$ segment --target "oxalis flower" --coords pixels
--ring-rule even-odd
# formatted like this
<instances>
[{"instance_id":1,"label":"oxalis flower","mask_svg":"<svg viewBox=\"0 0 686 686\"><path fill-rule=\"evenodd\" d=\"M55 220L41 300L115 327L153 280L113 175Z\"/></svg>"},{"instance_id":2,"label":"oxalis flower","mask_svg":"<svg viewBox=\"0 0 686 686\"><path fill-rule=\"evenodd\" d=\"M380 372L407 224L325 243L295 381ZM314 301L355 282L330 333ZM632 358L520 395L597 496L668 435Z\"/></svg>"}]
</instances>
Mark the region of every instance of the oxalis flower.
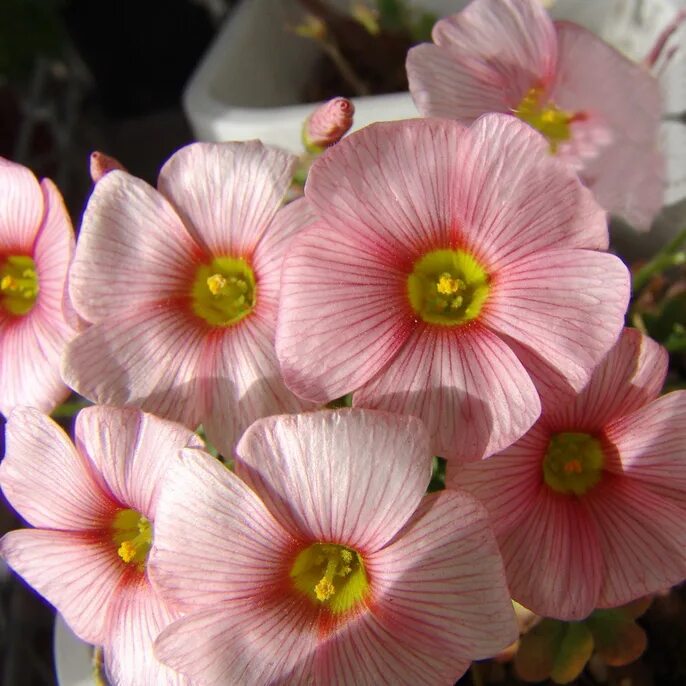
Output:
<instances>
[{"instance_id":1,"label":"oxalis flower","mask_svg":"<svg viewBox=\"0 0 686 686\"><path fill-rule=\"evenodd\" d=\"M431 469L428 435L418 419L371 411L343 410L257 420L246 432L237 446L237 470L248 484L200 451L184 450L159 502L149 569L160 591L188 614L162 632L155 646L158 657L191 678L194 684L438 684L453 684L473 659L491 656L515 638L517 629L496 546L483 509L465 493L446 491L425 496Z\"/></svg>"},{"instance_id":2,"label":"oxalis flower","mask_svg":"<svg viewBox=\"0 0 686 686\"><path fill-rule=\"evenodd\" d=\"M132 409L90 407L78 414L75 428L76 448L53 421L32 408L15 408L7 423L7 452L0 466L0 485L6 497L23 518L36 528L9 532L0 541L0 553L11 567L58 609L74 632L84 641L103 646L107 675L115 686L183 685L187 680L155 660L151 645L160 630L178 615L155 593L148 579L147 556L154 537L154 525L162 481L176 450L201 444L195 435L181 426Z\"/></svg>"},{"instance_id":3,"label":"oxalis flower","mask_svg":"<svg viewBox=\"0 0 686 686\"><path fill-rule=\"evenodd\" d=\"M270 225L288 187L295 158L257 143L195 144L181 149L162 167L157 190L122 170L112 170L98 181L86 209L69 281L70 295L78 312L93 325L73 341L65 354L63 376L79 393L97 402L116 405L133 405L195 428L202 422L211 441L229 455L240 432L257 417L302 409L304 404L284 388L274 350L274 337L280 268L285 245L296 227L281 223L276 230Z\"/></svg>"},{"instance_id":4,"label":"oxalis flower","mask_svg":"<svg viewBox=\"0 0 686 686\"><path fill-rule=\"evenodd\" d=\"M63 312L63 299L67 270L73 254L74 242L72 226L59 191L50 180L44 179L39 183L30 170L0 157L0 411L6 416L15 405L31 405L50 413L70 392L59 375L59 362L65 346L74 333Z\"/></svg>"},{"instance_id":5,"label":"oxalis flower","mask_svg":"<svg viewBox=\"0 0 686 686\"><path fill-rule=\"evenodd\" d=\"M468 129L454 121L429 119L373 125L342 140L313 164L302 203L286 208L278 221L304 224L284 259L276 349L288 387L304 398L321 403L355 390L352 404L420 416L432 435L432 451L447 458L477 459L506 447L522 435L538 417L541 405L529 372L539 370L541 357L579 389L620 333L629 292L628 272L619 259L593 250L607 248L606 216L573 172L548 154L545 141L528 126L506 115L486 115Z\"/></svg>"},{"instance_id":6,"label":"oxalis flower","mask_svg":"<svg viewBox=\"0 0 686 686\"><path fill-rule=\"evenodd\" d=\"M436 23L432 35L434 44L423 44L408 51L407 70L412 96L422 115L454 118L468 124L484 112L506 112L531 125L548 139L550 152L576 168L603 208L622 217L638 229L647 229L662 205L664 192L664 160L657 147L662 106L657 80L641 65L635 64L586 29L568 22L552 22L539 0L474 0L461 12Z\"/></svg>"},{"instance_id":7,"label":"oxalis flower","mask_svg":"<svg viewBox=\"0 0 686 686\"><path fill-rule=\"evenodd\" d=\"M627 329L581 393L570 397L554 384L542 389L543 412L539 421L521 440L483 463L448 468L447 484L466 489L480 499L488 509L505 562L509 585L515 599L538 614L561 619L582 619L595 608L615 607L675 584L686 578L686 535L683 524L686 513L686 392L677 391L658 398L667 370L667 351L635 330Z\"/></svg>"}]
</instances>

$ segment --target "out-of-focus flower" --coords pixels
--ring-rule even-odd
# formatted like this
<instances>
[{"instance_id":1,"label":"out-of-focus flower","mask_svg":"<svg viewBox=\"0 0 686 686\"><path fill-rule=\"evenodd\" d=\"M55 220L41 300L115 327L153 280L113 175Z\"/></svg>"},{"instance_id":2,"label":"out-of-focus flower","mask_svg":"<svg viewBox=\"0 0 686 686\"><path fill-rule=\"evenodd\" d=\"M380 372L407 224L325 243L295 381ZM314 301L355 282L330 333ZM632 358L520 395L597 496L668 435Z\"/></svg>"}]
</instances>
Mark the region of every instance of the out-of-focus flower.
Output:
<instances>
[{"instance_id":1,"label":"out-of-focus flower","mask_svg":"<svg viewBox=\"0 0 686 686\"><path fill-rule=\"evenodd\" d=\"M605 209L622 217L638 229L647 229L662 205L664 193L664 159L657 148L662 104L657 81L643 66L632 62L587 30L568 22L554 23L537 0L475 0L461 12L438 22L432 33L434 44L423 44L408 51L407 67L410 89L417 106L423 115L455 118L468 124L485 112L506 112L530 124L548 139L551 152L574 167Z\"/></svg>"},{"instance_id":2,"label":"out-of-focus flower","mask_svg":"<svg viewBox=\"0 0 686 686\"><path fill-rule=\"evenodd\" d=\"M161 170L157 190L125 172L114 170L98 181L86 209L69 283L71 298L80 315L93 324L68 347L63 367L64 378L81 394L99 403L136 406L195 428L202 422L212 443L229 455L240 432L257 417L302 409L303 405L283 384L273 348L281 262L286 245L296 227L284 222L273 228L272 221L290 182L294 158L258 143L193 144L175 153Z\"/></svg>"},{"instance_id":3,"label":"out-of-focus flower","mask_svg":"<svg viewBox=\"0 0 686 686\"><path fill-rule=\"evenodd\" d=\"M155 585L187 614L162 633L155 646L158 657L200 684L350 683L453 684L473 659L494 655L517 636L517 628L496 547L484 510L467 494L448 490L424 496L432 468L427 433L418 419L370 411L346 410L267 418L250 426L237 446L237 470L253 490L223 466L196 451L185 450L160 500L150 567Z\"/></svg>"},{"instance_id":4,"label":"out-of-focus flower","mask_svg":"<svg viewBox=\"0 0 686 686\"><path fill-rule=\"evenodd\" d=\"M552 385L541 389L543 412L535 426L517 443L482 463L448 469L447 484L467 489L488 507L503 556L513 598L538 614L554 618L579 620L596 608L610 608L667 588L686 578L686 534L683 524L686 513L686 392L676 391L657 399L668 367L665 349L633 329L626 329L615 347L596 370L583 392L571 398Z\"/></svg>"},{"instance_id":5,"label":"out-of-focus flower","mask_svg":"<svg viewBox=\"0 0 686 686\"><path fill-rule=\"evenodd\" d=\"M354 113L354 105L349 99L342 97L336 97L317 107L304 123L302 135L305 148L308 152L317 153L338 142L352 126Z\"/></svg>"},{"instance_id":6,"label":"out-of-focus flower","mask_svg":"<svg viewBox=\"0 0 686 686\"><path fill-rule=\"evenodd\" d=\"M47 178L39 183L29 169L0 157L0 411L6 416L15 405L30 405L48 413L70 393L59 373L60 358L67 342L75 333L62 312L66 277L74 248L74 239L72 225L57 187Z\"/></svg>"},{"instance_id":7,"label":"out-of-focus flower","mask_svg":"<svg viewBox=\"0 0 686 686\"><path fill-rule=\"evenodd\" d=\"M159 631L178 615L155 593L147 577L147 556L154 537L154 521L163 478L175 453L182 448L199 445L199 439L185 428L132 409L93 407L83 410L76 419L76 448L53 421L32 408L15 408L7 422L7 452L0 466L0 485L6 497L24 519L36 528L9 532L0 541L0 552L11 567L58 609L74 632L83 640L104 647L106 671L115 686L162 684L179 685L187 681L154 659L152 643Z\"/></svg>"},{"instance_id":8,"label":"out-of-focus flower","mask_svg":"<svg viewBox=\"0 0 686 686\"><path fill-rule=\"evenodd\" d=\"M627 270L617 257L594 251L608 247L605 214L570 169L548 154L545 141L525 124L505 115L485 115L469 129L454 121L428 119L373 125L349 136L322 155L312 166L303 204L290 209L283 219L307 225L291 244L284 262L276 349L288 387L304 398L320 403L354 391L353 405L421 416L429 428L434 453L449 458L478 459L505 448L527 431L540 414L539 398L529 374L541 372L542 359L561 374L579 390L620 333L629 294Z\"/></svg>"}]
</instances>

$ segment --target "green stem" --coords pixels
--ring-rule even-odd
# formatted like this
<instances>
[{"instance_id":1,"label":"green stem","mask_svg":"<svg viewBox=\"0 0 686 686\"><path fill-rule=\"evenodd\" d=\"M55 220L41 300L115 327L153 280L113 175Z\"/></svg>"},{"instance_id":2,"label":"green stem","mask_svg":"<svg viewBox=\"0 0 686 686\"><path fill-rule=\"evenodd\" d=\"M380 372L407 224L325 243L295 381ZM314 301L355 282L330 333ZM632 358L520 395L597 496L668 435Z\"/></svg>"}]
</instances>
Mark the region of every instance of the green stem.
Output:
<instances>
[{"instance_id":1,"label":"green stem","mask_svg":"<svg viewBox=\"0 0 686 686\"><path fill-rule=\"evenodd\" d=\"M683 244L686 243L686 229L684 229L666 246L646 264L634 274L632 281L632 289L635 297L649 282L653 276L673 266L681 265L686 263L686 251L680 250Z\"/></svg>"}]
</instances>

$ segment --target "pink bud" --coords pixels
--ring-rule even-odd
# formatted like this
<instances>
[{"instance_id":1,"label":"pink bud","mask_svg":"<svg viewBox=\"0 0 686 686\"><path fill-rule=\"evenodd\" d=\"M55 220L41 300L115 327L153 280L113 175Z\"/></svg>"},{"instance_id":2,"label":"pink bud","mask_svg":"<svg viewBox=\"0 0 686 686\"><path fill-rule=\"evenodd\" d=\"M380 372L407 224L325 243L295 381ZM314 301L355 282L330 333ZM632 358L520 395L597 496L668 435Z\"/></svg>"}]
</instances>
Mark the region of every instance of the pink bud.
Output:
<instances>
[{"instance_id":1,"label":"pink bud","mask_svg":"<svg viewBox=\"0 0 686 686\"><path fill-rule=\"evenodd\" d=\"M122 170L126 171L125 167L116 159L98 151L94 151L90 157L90 175L94 183L96 183L112 170Z\"/></svg>"},{"instance_id":2,"label":"pink bud","mask_svg":"<svg viewBox=\"0 0 686 686\"><path fill-rule=\"evenodd\" d=\"M354 106L349 99L342 97L336 97L317 107L305 122L303 129L303 142L308 152L319 152L323 149L337 143L350 128L353 122Z\"/></svg>"}]
</instances>

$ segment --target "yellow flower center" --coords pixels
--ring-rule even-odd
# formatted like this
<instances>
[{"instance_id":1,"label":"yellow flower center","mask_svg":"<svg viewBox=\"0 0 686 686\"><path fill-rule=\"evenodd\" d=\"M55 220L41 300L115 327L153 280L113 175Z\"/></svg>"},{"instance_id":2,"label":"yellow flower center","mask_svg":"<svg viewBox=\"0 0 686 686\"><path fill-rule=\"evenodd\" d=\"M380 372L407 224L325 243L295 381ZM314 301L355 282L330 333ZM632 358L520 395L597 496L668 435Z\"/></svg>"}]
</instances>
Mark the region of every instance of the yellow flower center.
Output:
<instances>
[{"instance_id":1,"label":"yellow flower center","mask_svg":"<svg viewBox=\"0 0 686 686\"><path fill-rule=\"evenodd\" d=\"M601 479L605 456L600 441L587 433L562 432L553 435L550 440L543 463L544 481L549 487L558 492L568 494L582 495L598 484Z\"/></svg>"},{"instance_id":2,"label":"yellow flower center","mask_svg":"<svg viewBox=\"0 0 686 686\"><path fill-rule=\"evenodd\" d=\"M140 572L144 570L148 555L152 542L152 525L148 519L133 509L123 509L118 512L112 524L112 539L117 547L117 552L122 561L127 564L136 564Z\"/></svg>"},{"instance_id":3,"label":"yellow flower center","mask_svg":"<svg viewBox=\"0 0 686 686\"><path fill-rule=\"evenodd\" d=\"M358 552L340 545L325 543L314 543L299 553L292 567L290 574L296 588L310 598L316 605L325 607L335 614L346 612L364 600L369 586L362 558Z\"/></svg>"},{"instance_id":4,"label":"yellow flower center","mask_svg":"<svg viewBox=\"0 0 686 686\"><path fill-rule=\"evenodd\" d=\"M27 314L34 306L39 290L38 280L34 261L31 257L23 255L14 255L6 258L0 269L0 290L2 297L2 306L11 314L21 316Z\"/></svg>"},{"instance_id":5,"label":"yellow flower center","mask_svg":"<svg viewBox=\"0 0 686 686\"><path fill-rule=\"evenodd\" d=\"M516 116L536 129L549 141L551 153L555 154L560 143L571 138L570 124L579 116L559 109L551 100L544 104L542 100L543 88L535 87L529 90L514 111Z\"/></svg>"},{"instance_id":6,"label":"yellow flower center","mask_svg":"<svg viewBox=\"0 0 686 686\"><path fill-rule=\"evenodd\" d=\"M243 258L217 257L208 265L203 265L198 268L192 288L192 303L195 314L214 326L231 326L250 314L255 304L256 288L254 274L248 263Z\"/></svg>"},{"instance_id":7,"label":"yellow flower center","mask_svg":"<svg viewBox=\"0 0 686 686\"><path fill-rule=\"evenodd\" d=\"M474 319L478 316L489 292L489 279L487 273L473 257L465 251L443 249L427 253L415 263L407 281L407 295L413 309L426 322L442 325L459 325Z\"/></svg>"}]
</instances>

